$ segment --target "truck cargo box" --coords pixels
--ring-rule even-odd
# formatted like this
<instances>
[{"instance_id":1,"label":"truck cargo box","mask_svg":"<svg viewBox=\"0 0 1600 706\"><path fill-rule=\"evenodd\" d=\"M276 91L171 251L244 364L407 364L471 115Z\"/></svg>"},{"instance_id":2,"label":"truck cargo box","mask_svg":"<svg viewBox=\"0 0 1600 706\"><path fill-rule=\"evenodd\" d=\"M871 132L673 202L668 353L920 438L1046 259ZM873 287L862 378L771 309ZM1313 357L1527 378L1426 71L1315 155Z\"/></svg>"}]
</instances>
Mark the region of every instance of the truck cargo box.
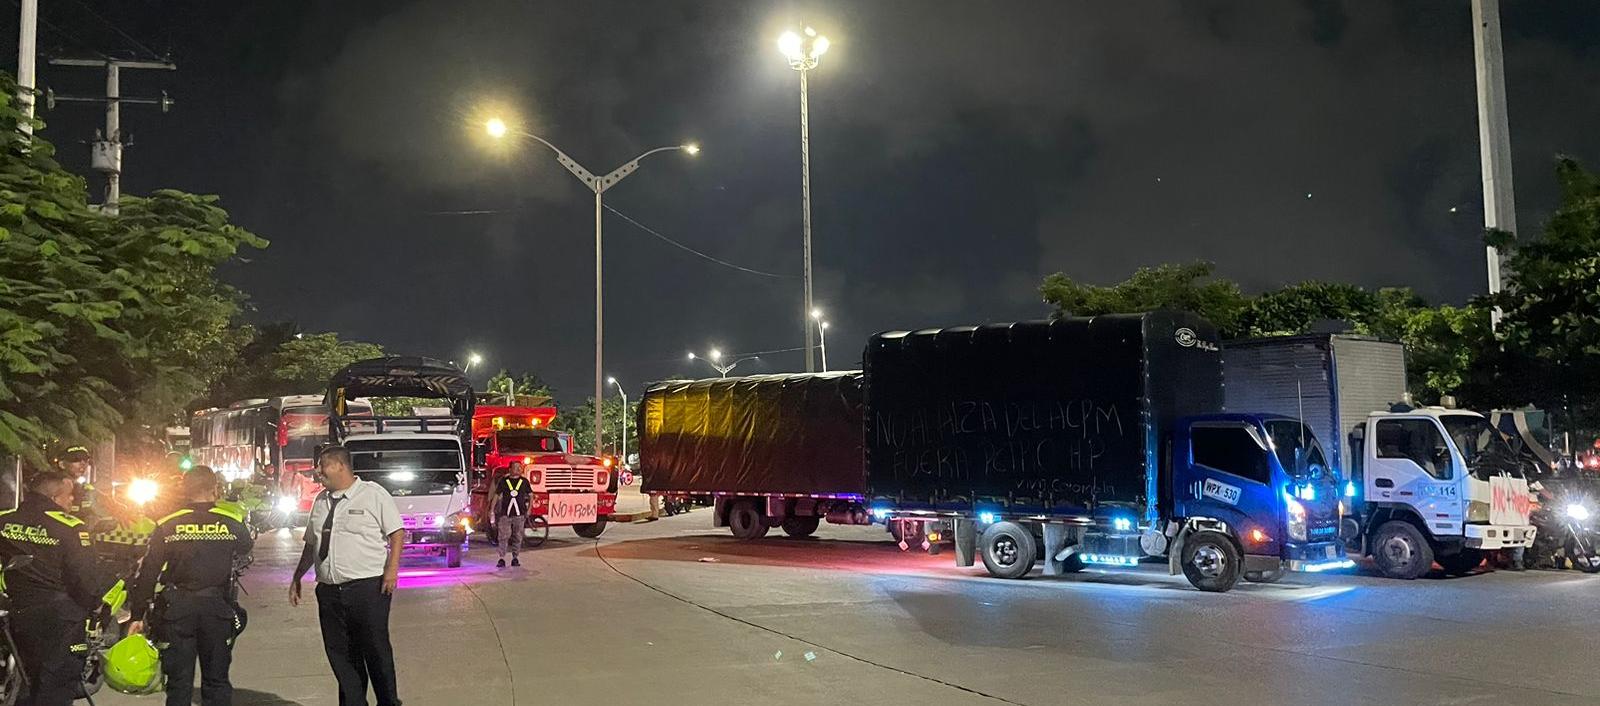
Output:
<instances>
[{"instance_id":1,"label":"truck cargo box","mask_svg":"<svg viewBox=\"0 0 1600 706\"><path fill-rule=\"evenodd\" d=\"M864 493L862 391L861 372L833 372L816 374L768 375L654 383L646 391L639 410L639 458L644 492L662 492L837 496L858 496Z\"/></svg>"},{"instance_id":2,"label":"truck cargo box","mask_svg":"<svg viewBox=\"0 0 1600 706\"><path fill-rule=\"evenodd\" d=\"M1387 411L1394 405L1405 402L1406 388L1405 352L1400 343L1347 334L1310 334L1226 342L1224 356L1225 403L1229 411L1279 414L1301 418L1324 447L1331 465L1347 474L1351 469L1347 452L1349 433L1371 413Z\"/></svg>"},{"instance_id":3,"label":"truck cargo box","mask_svg":"<svg viewBox=\"0 0 1600 706\"><path fill-rule=\"evenodd\" d=\"M1107 503L1145 509L1161 493L1160 471L1168 428L1178 416L1219 412L1222 407L1222 367L1215 329L1206 320L1188 313L1156 312L875 334L865 352L866 453L869 497L895 507L964 511L979 509L1077 515L1091 514Z\"/></svg>"}]
</instances>

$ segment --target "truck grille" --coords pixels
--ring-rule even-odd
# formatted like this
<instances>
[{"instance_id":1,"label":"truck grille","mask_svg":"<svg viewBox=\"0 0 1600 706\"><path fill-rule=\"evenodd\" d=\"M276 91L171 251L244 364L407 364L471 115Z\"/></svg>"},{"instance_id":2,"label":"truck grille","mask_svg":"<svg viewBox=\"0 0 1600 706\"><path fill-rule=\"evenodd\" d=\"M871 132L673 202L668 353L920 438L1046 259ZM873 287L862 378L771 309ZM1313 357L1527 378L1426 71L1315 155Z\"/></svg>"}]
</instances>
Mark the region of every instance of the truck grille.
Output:
<instances>
[{"instance_id":1,"label":"truck grille","mask_svg":"<svg viewBox=\"0 0 1600 706\"><path fill-rule=\"evenodd\" d=\"M562 468L544 468L543 472L545 489L552 492L573 491L595 491L595 471L584 469Z\"/></svg>"}]
</instances>

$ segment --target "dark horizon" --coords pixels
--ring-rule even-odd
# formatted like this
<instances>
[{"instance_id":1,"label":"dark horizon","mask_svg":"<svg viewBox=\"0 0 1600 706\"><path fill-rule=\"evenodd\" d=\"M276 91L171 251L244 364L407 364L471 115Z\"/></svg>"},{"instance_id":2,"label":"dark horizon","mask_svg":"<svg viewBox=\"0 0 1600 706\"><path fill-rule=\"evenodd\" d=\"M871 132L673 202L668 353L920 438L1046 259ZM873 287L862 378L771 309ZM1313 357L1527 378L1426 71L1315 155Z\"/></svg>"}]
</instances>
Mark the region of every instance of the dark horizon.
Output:
<instances>
[{"instance_id":1,"label":"dark horizon","mask_svg":"<svg viewBox=\"0 0 1600 706\"><path fill-rule=\"evenodd\" d=\"M829 362L836 369L856 361L870 332L1047 316L1035 288L1049 272L1110 284L1141 266L1208 258L1250 292L1308 279L1412 287L1433 301L1461 303L1485 288L1470 6L1465 0L1372 6L1313 1L1249 7L1227 1L1118 8L1086 3L1012 3L1004 14L958 3L726 2L548 5L505 2L275 3L245 6L142 0L104 9L46 2L39 47L50 56L97 50L123 57L170 52L178 72L124 74L126 96L173 95L173 112L125 107L125 194L169 187L219 195L237 223L274 242L226 275L251 297L256 322L287 320L403 353L458 360L479 350L485 377L501 367L540 373L566 405L581 402L592 389L592 199L541 147L497 157L470 138L487 111L521 112L529 128L602 173L649 147L696 140L705 150L694 159L658 154L605 199L623 215L714 257L779 278L724 267L673 248L614 214L606 215L606 367L635 393L646 380L715 374L684 359L688 350L746 352L793 348L801 342L798 81L774 47L780 30L811 23L834 41L810 81L817 304L829 313ZM1600 5L1569 2L1502 7L1519 232L1533 236L1557 200L1552 158L1562 152L1599 168ZM65 167L89 175L87 145L102 116L91 106L63 105L40 115ZM101 91L102 74L40 64L40 84L66 94ZM779 352L741 373L800 369L799 355ZM15 56L15 13L0 24L1 50Z\"/></svg>"}]
</instances>

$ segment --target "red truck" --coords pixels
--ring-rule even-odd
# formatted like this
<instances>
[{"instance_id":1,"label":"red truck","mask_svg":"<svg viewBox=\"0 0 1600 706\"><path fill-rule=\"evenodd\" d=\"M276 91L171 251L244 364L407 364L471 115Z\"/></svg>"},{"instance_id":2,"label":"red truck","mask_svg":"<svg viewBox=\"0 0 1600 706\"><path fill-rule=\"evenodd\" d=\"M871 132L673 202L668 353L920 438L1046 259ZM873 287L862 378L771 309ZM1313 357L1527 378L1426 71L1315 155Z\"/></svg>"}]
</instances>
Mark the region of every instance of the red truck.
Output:
<instances>
[{"instance_id":1,"label":"red truck","mask_svg":"<svg viewBox=\"0 0 1600 706\"><path fill-rule=\"evenodd\" d=\"M541 542L549 526L571 526L578 535L588 538L599 537L616 508L616 475L608 458L570 453L570 435L550 428L558 410L551 407L478 406L475 412L472 432L475 448L471 504L475 525L490 533L491 511L488 500L495 483L506 475L512 462L521 461L533 492L528 535Z\"/></svg>"}]
</instances>

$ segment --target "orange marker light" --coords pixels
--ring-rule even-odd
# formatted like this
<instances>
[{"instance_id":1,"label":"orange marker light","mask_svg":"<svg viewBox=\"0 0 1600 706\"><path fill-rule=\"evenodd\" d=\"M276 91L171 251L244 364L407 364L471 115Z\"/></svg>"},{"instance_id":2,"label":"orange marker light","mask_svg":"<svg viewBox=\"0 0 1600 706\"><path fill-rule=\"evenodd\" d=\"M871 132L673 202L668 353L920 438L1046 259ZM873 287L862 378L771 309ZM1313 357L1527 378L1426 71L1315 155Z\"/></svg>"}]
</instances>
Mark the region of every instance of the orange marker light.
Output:
<instances>
[{"instance_id":1,"label":"orange marker light","mask_svg":"<svg viewBox=\"0 0 1600 706\"><path fill-rule=\"evenodd\" d=\"M1252 529L1250 532L1251 541L1255 543L1262 543L1267 541L1268 537L1261 529Z\"/></svg>"}]
</instances>

